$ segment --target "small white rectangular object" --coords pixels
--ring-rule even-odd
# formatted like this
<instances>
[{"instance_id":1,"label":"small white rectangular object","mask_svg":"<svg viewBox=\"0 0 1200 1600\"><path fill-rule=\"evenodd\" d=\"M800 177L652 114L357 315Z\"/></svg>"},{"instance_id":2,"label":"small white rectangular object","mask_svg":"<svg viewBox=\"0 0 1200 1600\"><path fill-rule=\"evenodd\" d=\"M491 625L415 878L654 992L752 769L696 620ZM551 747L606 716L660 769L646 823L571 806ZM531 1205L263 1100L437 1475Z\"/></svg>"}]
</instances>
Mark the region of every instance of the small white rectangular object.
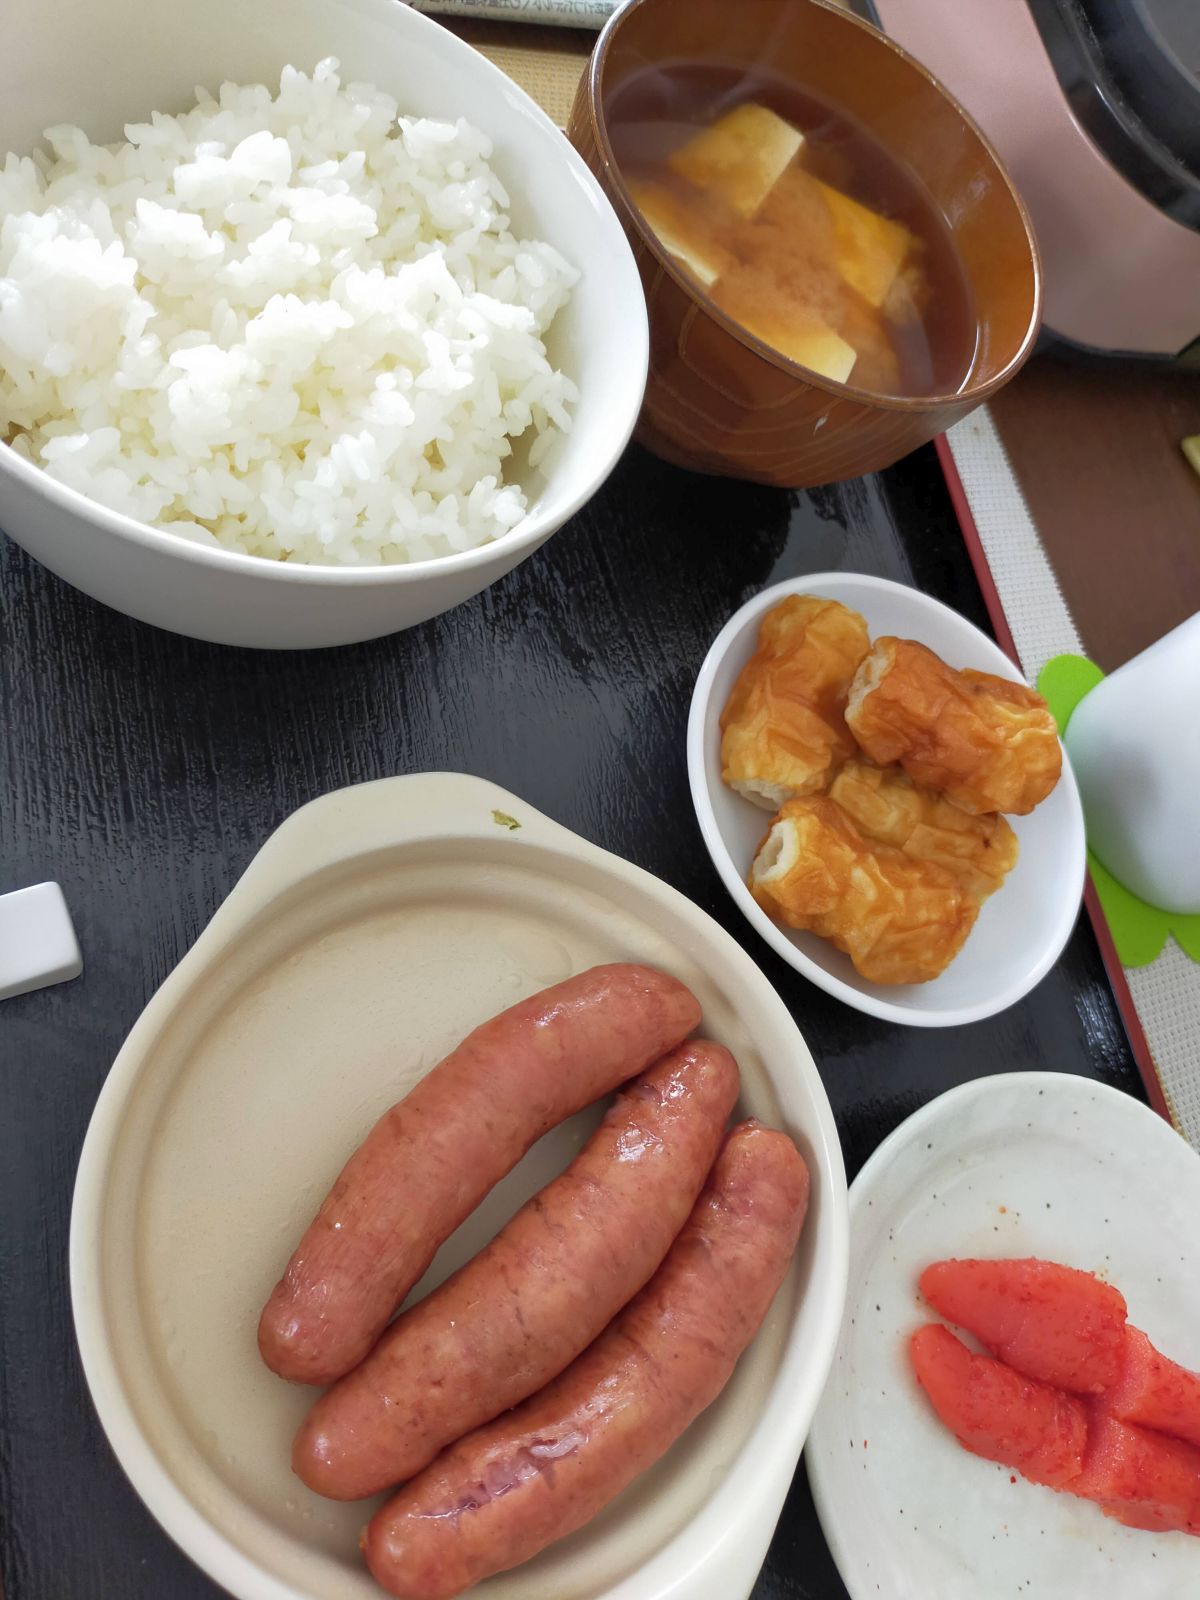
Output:
<instances>
[{"instance_id":1,"label":"small white rectangular object","mask_svg":"<svg viewBox=\"0 0 1200 1600\"><path fill-rule=\"evenodd\" d=\"M82 956L65 899L58 883L46 882L0 896L0 1000L5 999L77 977L82 972Z\"/></svg>"}]
</instances>

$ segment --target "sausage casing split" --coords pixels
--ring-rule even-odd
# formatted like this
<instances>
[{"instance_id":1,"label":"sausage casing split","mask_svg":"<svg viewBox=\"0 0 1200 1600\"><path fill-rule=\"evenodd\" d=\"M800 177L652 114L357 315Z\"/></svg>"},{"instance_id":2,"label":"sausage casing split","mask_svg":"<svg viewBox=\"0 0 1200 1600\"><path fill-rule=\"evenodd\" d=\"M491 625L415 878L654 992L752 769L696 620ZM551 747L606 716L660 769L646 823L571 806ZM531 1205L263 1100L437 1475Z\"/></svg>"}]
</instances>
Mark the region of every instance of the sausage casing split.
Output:
<instances>
[{"instance_id":1,"label":"sausage casing split","mask_svg":"<svg viewBox=\"0 0 1200 1600\"><path fill-rule=\"evenodd\" d=\"M589 1521L634 1478L657 1461L700 1411L716 1398L765 1315L787 1269L807 1208L809 1181L805 1164L788 1137L748 1122L730 1134L694 1211L655 1276L591 1347L539 1394L452 1446L375 1514L361 1540L368 1565L377 1582L400 1600L449 1600L488 1576L521 1563Z\"/></svg>"},{"instance_id":2,"label":"sausage casing split","mask_svg":"<svg viewBox=\"0 0 1200 1600\"><path fill-rule=\"evenodd\" d=\"M622 1091L604 1121L567 1170L531 1199L484 1250L387 1329L366 1359L319 1399L296 1435L292 1467L309 1488L335 1499L363 1498L415 1476L448 1444L526 1398L555 1376L594 1339L655 1271L689 1214L719 1149L740 1086L737 1066L727 1049L705 1040L679 1046Z\"/></svg>"},{"instance_id":3,"label":"sausage casing split","mask_svg":"<svg viewBox=\"0 0 1200 1600\"><path fill-rule=\"evenodd\" d=\"M288 1380L329 1384L359 1363L443 1242L543 1133L640 1072L684 1039L699 1023L700 1005L683 983L654 969L628 963L592 968L523 1001L477 1028L380 1119L344 1167L290 1261L259 1319L258 1342L265 1364Z\"/></svg>"}]
</instances>

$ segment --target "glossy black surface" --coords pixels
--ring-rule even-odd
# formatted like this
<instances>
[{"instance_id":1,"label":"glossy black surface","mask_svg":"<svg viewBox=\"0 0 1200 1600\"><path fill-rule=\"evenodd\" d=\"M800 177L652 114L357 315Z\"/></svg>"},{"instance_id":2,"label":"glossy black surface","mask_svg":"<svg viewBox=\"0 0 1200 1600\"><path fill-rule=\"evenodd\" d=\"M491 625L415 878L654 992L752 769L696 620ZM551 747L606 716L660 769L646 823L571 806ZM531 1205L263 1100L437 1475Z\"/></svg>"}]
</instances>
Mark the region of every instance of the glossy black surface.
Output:
<instances>
[{"instance_id":1,"label":"glossy black surface","mask_svg":"<svg viewBox=\"0 0 1200 1600\"><path fill-rule=\"evenodd\" d=\"M692 681L714 633L740 603L774 579L837 567L912 581L986 627L986 617L932 450L924 450L879 477L800 495L699 478L661 465L634 447L598 497L536 556L482 597L419 629L365 646L308 654L266 654L198 644L131 622L77 594L0 539L0 891L56 878L71 906L87 963L83 979L0 1004L0 1584L8 1600L199 1600L219 1593L155 1526L117 1467L92 1412L75 1353L67 1283L66 1244L73 1172L94 1099L125 1033L270 832L301 802L346 783L430 768L457 768L499 781L571 828L659 874L711 912L745 944L792 1008L825 1077L853 1174L879 1140L922 1102L974 1076L1023 1067L1078 1072L1142 1093L1089 927L1078 928L1061 963L1027 1001L994 1020L951 1031L904 1029L862 1017L809 986L753 935L724 893L700 841L687 790L683 736ZM836 1600L843 1596L800 1473L756 1592L760 1600Z\"/></svg>"}]
</instances>

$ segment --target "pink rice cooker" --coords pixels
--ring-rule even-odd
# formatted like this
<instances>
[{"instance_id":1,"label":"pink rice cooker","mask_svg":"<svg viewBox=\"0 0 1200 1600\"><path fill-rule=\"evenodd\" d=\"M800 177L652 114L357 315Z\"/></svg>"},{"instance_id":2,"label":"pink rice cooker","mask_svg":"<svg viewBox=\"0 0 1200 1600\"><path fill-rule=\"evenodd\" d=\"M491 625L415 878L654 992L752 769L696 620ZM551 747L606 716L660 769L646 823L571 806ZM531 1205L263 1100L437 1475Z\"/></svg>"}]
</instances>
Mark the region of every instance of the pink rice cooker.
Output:
<instances>
[{"instance_id":1,"label":"pink rice cooker","mask_svg":"<svg viewBox=\"0 0 1200 1600\"><path fill-rule=\"evenodd\" d=\"M1030 209L1045 264L1045 325L1066 342L1100 351L1179 359L1200 365L1200 0L868 0L880 26L936 75L971 113L994 144Z\"/></svg>"}]
</instances>

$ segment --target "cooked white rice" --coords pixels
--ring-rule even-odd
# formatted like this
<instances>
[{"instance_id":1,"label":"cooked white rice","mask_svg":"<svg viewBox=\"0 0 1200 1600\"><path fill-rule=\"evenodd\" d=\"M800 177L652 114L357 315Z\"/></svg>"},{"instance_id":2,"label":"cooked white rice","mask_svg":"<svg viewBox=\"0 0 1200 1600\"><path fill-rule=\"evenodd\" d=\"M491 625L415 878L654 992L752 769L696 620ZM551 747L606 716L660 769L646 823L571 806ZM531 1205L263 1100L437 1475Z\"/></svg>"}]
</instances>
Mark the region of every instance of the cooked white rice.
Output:
<instances>
[{"instance_id":1,"label":"cooked white rice","mask_svg":"<svg viewBox=\"0 0 1200 1600\"><path fill-rule=\"evenodd\" d=\"M55 478L106 505L176 534L271 559L367 565L423 559L475 547L512 529L527 508L521 487L503 479L513 440L528 433L534 466L568 422L576 387L549 362L543 337L578 275L549 244L512 236L504 190L488 164L492 142L468 123L399 117L393 98L361 83L342 87L334 59L306 74L286 67L276 97L264 86L224 85L217 99L199 89L194 110L125 127L127 144L97 147L74 126L47 130L49 153L7 158L0 174L0 438Z\"/></svg>"}]
</instances>

